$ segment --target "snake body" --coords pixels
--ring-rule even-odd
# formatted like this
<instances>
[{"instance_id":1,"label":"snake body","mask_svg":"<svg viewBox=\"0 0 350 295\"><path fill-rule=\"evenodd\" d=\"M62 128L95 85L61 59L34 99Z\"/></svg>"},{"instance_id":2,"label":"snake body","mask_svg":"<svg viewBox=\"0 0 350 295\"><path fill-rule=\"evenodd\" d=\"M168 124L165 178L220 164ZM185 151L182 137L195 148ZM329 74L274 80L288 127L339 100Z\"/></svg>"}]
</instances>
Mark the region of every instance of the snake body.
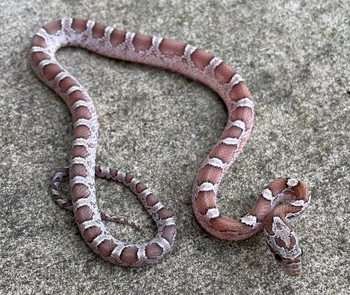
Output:
<instances>
[{"instance_id":1,"label":"snake body","mask_svg":"<svg viewBox=\"0 0 350 295\"><path fill-rule=\"evenodd\" d=\"M254 108L251 95L243 79L228 65L219 58L193 46L177 41L127 32L102 25L89 20L67 18L47 24L37 32L33 39L31 47L31 62L33 70L40 79L60 96L70 109L74 125L74 132L69 173L73 212L83 238L90 248L103 258L115 264L125 266L141 266L156 262L172 249L176 234L176 228L174 218L168 209L140 182L128 174L111 169L95 167L98 126L96 111L92 100L81 84L58 63L54 54L60 47L75 46L109 57L144 64L169 70L205 84L222 98L228 110L228 122L219 140L201 166L194 183L192 203L195 216L204 229L217 238L231 240L240 240L248 238L263 228L268 246L287 274L296 275L300 273L300 260L301 252L297 238L288 221L290 219L301 214L308 206L310 201L310 193L303 183L294 179L280 178L267 185L248 214L239 219L232 219L221 214L216 204L216 199L219 186L224 176L244 147L252 130L254 117ZM130 188L139 198L141 202L156 223L158 230L156 237L150 241L140 245L123 243L111 235L102 222L103 215L99 211L96 204L95 185L95 172L99 176L117 180ZM58 175L52 188L55 192L63 175Z\"/></svg>"}]
</instances>

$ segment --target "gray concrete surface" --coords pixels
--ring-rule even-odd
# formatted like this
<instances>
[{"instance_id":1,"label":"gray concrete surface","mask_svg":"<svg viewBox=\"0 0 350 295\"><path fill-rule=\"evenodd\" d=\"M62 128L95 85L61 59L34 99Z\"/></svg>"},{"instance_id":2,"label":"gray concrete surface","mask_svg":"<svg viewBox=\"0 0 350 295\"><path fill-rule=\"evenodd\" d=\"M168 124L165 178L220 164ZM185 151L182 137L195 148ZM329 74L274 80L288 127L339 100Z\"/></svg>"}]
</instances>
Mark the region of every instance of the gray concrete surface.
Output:
<instances>
[{"instance_id":1,"label":"gray concrete surface","mask_svg":"<svg viewBox=\"0 0 350 295\"><path fill-rule=\"evenodd\" d=\"M350 29L349 19L350 5L348 0L276 1L106 1L12 1L0 3L0 63L1 67L0 94L0 247L0 294L349 294L350 235L349 231L350 151L349 115L350 87L349 83ZM79 234L71 214L60 209L51 201L48 191L51 175L58 169L68 163L72 132L71 119L66 107L55 94L38 81L29 67L29 46L31 38L40 26L65 16L87 18L126 30L176 39L195 45L215 54L234 66L248 83L256 102L256 121L252 136L242 154L221 187L219 204L222 211L232 216L240 216L247 212L264 184L279 176L292 176L303 180L311 187L313 199L311 209L294 223L304 251L302 276L290 279L284 275L268 251L261 233L248 240L236 243L217 240L200 228L191 211L191 186L199 165L216 141L225 124L226 112L219 98L200 84L174 74L146 67L108 59L77 49L66 49L59 52L58 58L86 87L95 101L101 126L97 162L129 171L147 183L172 210L177 217L178 235L174 251L157 265L140 269L127 269L113 266L99 258L87 248ZM145 224L143 232L115 225L108 225L121 239L138 242L151 238L155 228L133 196L119 186L100 181L98 185L98 203L104 210Z\"/></svg>"}]
</instances>

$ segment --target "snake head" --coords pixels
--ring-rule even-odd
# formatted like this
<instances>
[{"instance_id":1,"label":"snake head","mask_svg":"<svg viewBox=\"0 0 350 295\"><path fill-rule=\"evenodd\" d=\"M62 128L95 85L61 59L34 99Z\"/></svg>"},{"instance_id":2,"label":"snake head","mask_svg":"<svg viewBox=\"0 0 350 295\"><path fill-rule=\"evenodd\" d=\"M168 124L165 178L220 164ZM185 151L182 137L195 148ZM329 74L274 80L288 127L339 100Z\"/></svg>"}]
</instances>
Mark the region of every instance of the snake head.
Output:
<instances>
[{"instance_id":1,"label":"snake head","mask_svg":"<svg viewBox=\"0 0 350 295\"><path fill-rule=\"evenodd\" d=\"M267 244L270 250L273 254L276 260L280 262L283 270L287 275L292 276L298 276L301 272L301 259L302 251L299 245L297 237L294 232L287 223L278 216L274 216L270 225L266 224L264 231Z\"/></svg>"}]
</instances>

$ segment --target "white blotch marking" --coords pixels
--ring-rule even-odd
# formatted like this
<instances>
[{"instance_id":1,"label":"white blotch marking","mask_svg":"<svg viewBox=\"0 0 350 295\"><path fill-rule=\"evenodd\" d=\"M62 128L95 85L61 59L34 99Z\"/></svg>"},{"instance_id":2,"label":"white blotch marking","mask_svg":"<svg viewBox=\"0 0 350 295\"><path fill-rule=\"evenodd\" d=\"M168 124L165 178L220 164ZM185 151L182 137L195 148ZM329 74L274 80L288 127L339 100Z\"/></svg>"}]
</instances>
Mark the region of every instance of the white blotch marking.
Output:
<instances>
[{"instance_id":1,"label":"white blotch marking","mask_svg":"<svg viewBox=\"0 0 350 295\"><path fill-rule=\"evenodd\" d=\"M91 33L93 26L94 28L95 22L91 20L88 20L86 24L86 31L90 33Z\"/></svg>"},{"instance_id":2,"label":"white blotch marking","mask_svg":"<svg viewBox=\"0 0 350 295\"><path fill-rule=\"evenodd\" d=\"M257 219L256 216L251 215L247 215L245 216L240 219L242 223L244 223L246 225L254 227L257 223Z\"/></svg>"},{"instance_id":3,"label":"white blotch marking","mask_svg":"<svg viewBox=\"0 0 350 295\"><path fill-rule=\"evenodd\" d=\"M213 73L216 68L223 62L220 58L216 57L214 57L209 63L206 67L205 70L209 71L209 72Z\"/></svg>"},{"instance_id":4,"label":"white blotch marking","mask_svg":"<svg viewBox=\"0 0 350 295\"><path fill-rule=\"evenodd\" d=\"M274 198L270 189L266 188L262 191L261 195L262 193L263 198L269 201L272 201Z\"/></svg>"},{"instance_id":5,"label":"white blotch marking","mask_svg":"<svg viewBox=\"0 0 350 295\"><path fill-rule=\"evenodd\" d=\"M139 246L138 250L137 255L139 262L144 262L142 261L146 260L146 258L145 245L143 244L144 245L139 245Z\"/></svg>"},{"instance_id":6,"label":"white blotch marking","mask_svg":"<svg viewBox=\"0 0 350 295\"><path fill-rule=\"evenodd\" d=\"M126 246L123 242L117 241L118 242L117 247L114 248L110 256L111 257L117 260L120 260L120 257L122 252L125 248Z\"/></svg>"},{"instance_id":7,"label":"white blotch marking","mask_svg":"<svg viewBox=\"0 0 350 295\"><path fill-rule=\"evenodd\" d=\"M159 53L159 47L161 43L163 40L163 38L161 37L153 36L152 39L152 45L151 50L155 50L154 51Z\"/></svg>"},{"instance_id":8,"label":"white blotch marking","mask_svg":"<svg viewBox=\"0 0 350 295\"><path fill-rule=\"evenodd\" d=\"M208 209L205 215L210 219L217 218L220 214L218 209L216 208L212 208Z\"/></svg>"},{"instance_id":9,"label":"white blotch marking","mask_svg":"<svg viewBox=\"0 0 350 295\"><path fill-rule=\"evenodd\" d=\"M237 74L235 74L231 79L229 83L230 87L231 88L241 82L243 82L243 80L241 76Z\"/></svg>"},{"instance_id":10,"label":"white blotch marking","mask_svg":"<svg viewBox=\"0 0 350 295\"><path fill-rule=\"evenodd\" d=\"M303 200L297 200L291 203L292 206L303 207L305 205L305 201Z\"/></svg>"},{"instance_id":11,"label":"white blotch marking","mask_svg":"<svg viewBox=\"0 0 350 295\"><path fill-rule=\"evenodd\" d=\"M43 59L45 60L41 60L38 65L38 66L41 70L46 66L51 64L54 65L56 64L50 59Z\"/></svg>"},{"instance_id":12,"label":"white blotch marking","mask_svg":"<svg viewBox=\"0 0 350 295\"><path fill-rule=\"evenodd\" d=\"M133 42L134 36L135 38L135 33L131 32L126 32L125 39L125 41L121 44L125 44L128 47L134 50Z\"/></svg>"},{"instance_id":13,"label":"white blotch marking","mask_svg":"<svg viewBox=\"0 0 350 295\"><path fill-rule=\"evenodd\" d=\"M74 203L75 210L79 209L78 208L86 206L90 208L90 200L87 198L82 198L80 199L79 199L76 201Z\"/></svg>"},{"instance_id":14,"label":"white blotch marking","mask_svg":"<svg viewBox=\"0 0 350 295\"><path fill-rule=\"evenodd\" d=\"M46 42L49 37L49 35L45 29L41 28L40 28L38 32L35 34L40 37L42 37Z\"/></svg>"},{"instance_id":15,"label":"white blotch marking","mask_svg":"<svg viewBox=\"0 0 350 295\"><path fill-rule=\"evenodd\" d=\"M101 169L100 175L103 177L107 177L110 173L110 168L102 166L100 166L100 171Z\"/></svg>"},{"instance_id":16,"label":"white blotch marking","mask_svg":"<svg viewBox=\"0 0 350 295\"><path fill-rule=\"evenodd\" d=\"M51 189L51 193L54 195L60 196L60 194L56 189L52 188Z\"/></svg>"},{"instance_id":17,"label":"white blotch marking","mask_svg":"<svg viewBox=\"0 0 350 295\"><path fill-rule=\"evenodd\" d=\"M62 18L61 25L62 29L65 30L71 29L72 23L73 23L73 19L71 18L64 18L63 20Z\"/></svg>"},{"instance_id":18,"label":"white blotch marking","mask_svg":"<svg viewBox=\"0 0 350 295\"><path fill-rule=\"evenodd\" d=\"M162 237L158 237L160 238L156 239L157 244L164 249L162 250L165 251L166 251L170 249L171 247L170 243L164 238Z\"/></svg>"},{"instance_id":19,"label":"white blotch marking","mask_svg":"<svg viewBox=\"0 0 350 295\"><path fill-rule=\"evenodd\" d=\"M226 137L228 138L223 139L222 142L223 143L227 145L239 145L240 141L240 139L231 137Z\"/></svg>"},{"instance_id":20,"label":"white blotch marking","mask_svg":"<svg viewBox=\"0 0 350 295\"><path fill-rule=\"evenodd\" d=\"M150 212L154 213L158 213L158 211L159 211L164 208L165 208L163 204L159 201L159 202L155 204L149 209L150 211Z\"/></svg>"},{"instance_id":21,"label":"white blotch marking","mask_svg":"<svg viewBox=\"0 0 350 295\"><path fill-rule=\"evenodd\" d=\"M58 83L64 79L64 78L69 77L69 73L65 71L58 73L54 79L57 84L60 84Z\"/></svg>"},{"instance_id":22,"label":"white blotch marking","mask_svg":"<svg viewBox=\"0 0 350 295\"><path fill-rule=\"evenodd\" d=\"M184 58L189 61L191 61L191 56L197 48L191 45L189 45L187 44L184 51L183 55L183 59Z\"/></svg>"},{"instance_id":23,"label":"white blotch marking","mask_svg":"<svg viewBox=\"0 0 350 295\"><path fill-rule=\"evenodd\" d=\"M81 87L76 85L71 86L66 92L66 95L69 96L74 92L77 91L81 91Z\"/></svg>"},{"instance_id":24,"label":"white blotch marking","mask_svg":"<svg viewBox=\"0 0 350 295\"><path fill-rule=\"evenodd\" d=\"M78 120L74 122L74 126L75 128L79 126L85 126L90 129L89 123L89 119L81 118L78 119Z\"/></svg>"},{"instance_id":25,"label":"white blotch marking","mask_svg":"<svg viewBox=\"0 0 350 295\"><path fill-rule=\"evenodd\" d=\"M289 187L294 187L298 184L298 180L291 178L292 179L288 179L287 184Z\"/></svg>"},{"instance_id":26,"label":"white blotch marking","mask_svg":"<svg viewBox=\"0 0 350 295\"><path fill-rule=\"evenodd\" d=\"M213 157L215 158L211 158L209 159L207 164L208 164L215 167L220 168L222 169L225 163L220 159L218 158Z\"/></svg>"},{"instance_id":27,"label":"white blotch marking","mask_svg":"<svg viewBox=\"0 0 350 295\"><path fill-rule=\"evenodd\" d=\"M239 128L242 129L243 133L245 130L245 126L246 126L244 121L240 120L235 120L234 123L233 121L231 126L234 126Z\"/></svg>"},{"instance_id":28,"label":"white blotch marking","mask_svg":"<svg viewBox=\"0 0 350 295\"><path fill-rule=\"evenodd\" d=\"M252 100L246 97L241 99L236 102L237 101L233 101L232 104L234 110L239 107L247 107L253 110L254 109L254 105Z\"/></svg>"},{"instance_id":29,"label":"white blotch marking","mask_svg":"<svg viewBox=\"0 0 350 295\"><path fill-rule=\"evenodd\" d=\"M214 191L215 193L216 189L216 186L213 184L209 182L203 182L199 187L199 191Z\"/></svg>"},{"instance_id":30,"label":"white blotch marking","mask_svg":"<svg viewBox=\"0 0 350 295\"><path fill-rule=\"evenodd\" d=\"M49 51L45 50L47 49L39 46L33 46L30 51L31 53L38 52L42 52L48 54L50 53L46 53Z\"/></svg>"},{"instance_id":31,"label":"white blotch marking","mask_svg":"<svg viewBox=\"0 0 350 295\"><path fill-rule=\"evenodd\" d=\"M114 29L111 27L106 27L104 33L104 37L102 37L106 40L105 41L109 43L110 42L110 38L111 34L112 33Z\"/></svg>"}]
</instances>

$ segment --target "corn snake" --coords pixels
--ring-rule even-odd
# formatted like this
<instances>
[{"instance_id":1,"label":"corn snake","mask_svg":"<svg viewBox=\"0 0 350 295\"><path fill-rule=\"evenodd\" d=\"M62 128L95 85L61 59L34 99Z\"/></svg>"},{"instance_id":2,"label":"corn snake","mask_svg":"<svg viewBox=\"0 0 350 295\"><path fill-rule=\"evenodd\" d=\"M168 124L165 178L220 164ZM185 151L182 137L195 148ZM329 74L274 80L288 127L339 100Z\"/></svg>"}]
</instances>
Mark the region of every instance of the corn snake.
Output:
<instances>
[{"instance_id":1,"label":"corn snake","mask_svg":"<svg viewBox=\"0 0 350 295\"><path fill-rule=\"evenodd\" d=\"M146 186L129 174L112 169L95 167L95 162L98 131L97 114L92 100L81 84L58 63L54 54L60 47L77 46L108 57L140 63L173 71L205 84L222 98L228 110L228 122L219 140L201 166L193 186L192 206L195 216L204 229L217 238L229 240L240 240L248 238L264 227L267 244L288 275L299 275L301 251L295 234L288 222L289 219L299 215L308 207L310 200L310 193L304 184L295 179L283 178L277 179L266 186L247 215L239 219L232 219L221 214L216 204L216 199L219 186L224 176L242 150L250 135L254 119L254 107L251 95L243 79L228 65L219 58L193 46L177 41L122 31L86 20L68 18L53 22L40 29L33 39L31 47L31 62L34 72L46 85L54 90L69 107L74 124L73 144L69 172L73 211L82 237L91 249L104 259L121 266L142 266L156 262L170 251L175 241L176 229L174 217ZM111 235L102 221L103 217L96 206L95 181L95 173L99 176L119 181L133 191L156 223L158 230L156 237L150 241L140 245L123 243ZM53 182L52 191L63 207L66 206L57 189L64 174L57 174ZM288 204L278 204L288 200Z\"/></svg>"}]
</instances>

